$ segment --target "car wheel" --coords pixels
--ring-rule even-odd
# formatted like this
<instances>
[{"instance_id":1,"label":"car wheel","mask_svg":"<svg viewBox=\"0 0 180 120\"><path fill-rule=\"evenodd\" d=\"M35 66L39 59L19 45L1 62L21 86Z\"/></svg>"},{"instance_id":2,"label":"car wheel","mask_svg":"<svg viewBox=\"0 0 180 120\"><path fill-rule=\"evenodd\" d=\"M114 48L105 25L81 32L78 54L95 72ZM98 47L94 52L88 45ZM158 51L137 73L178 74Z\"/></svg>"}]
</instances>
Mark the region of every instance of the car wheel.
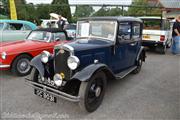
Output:
<instances>
[{"instance_id":1,"label":"car wheel","mask_svg":"<svg viewBox=\"0 0 180 120\"><path fill-rule=\"evenodd\" d=\"M156 47L156 51L160 53L161 54L165 54L166 52L166 45L161 45L163 46L158 46Z\"/></svg>"},{"instance_id":2,"label":"car wheel","mask_svg":"<svg viewBox=\"0 0 180 120\"><path fill-rule=\"evenodd\" d=\"M31 67L29 63L32 58L33 57L31 57L28 55L21 55L17 57L14 61L12 65L11 72L12 70L13 74L20 76L24 76L29 74L31 71Z\"/></svg>"},{"instance_id":3,"label":"car wheel","mask_svg":"<svg viewBox=\"0 0 180 120\"><path fill-rule=\"evenodd\" d=\"M143 60L142 62L142 57L140 57L137 62L136 65L137 63L137 68L135 70L134 69L132 73L135 74L139 73L141 70L142 64Z\"/></svg>"},{"instance_id":4,"label":"car wheel","mask_svg":"<svg viewBox=\"0 0 180 120\"><path fill-rule=\"evenodd\" d=\"M94 75L93 75L91 79L87 82L81 82L80 88L79 91L80 100L79 104L82 110L89 112L92 112L96 110L101 104L105 93L106 85L106 75L102 72L98 72Z\"/></svg>"},{"instance_id":5,"label":"car wheel","mask_svg":"<svg viewBox=\"0 0 180 120\"><path fill-rule=\"evenodd\" d=\"M31 75L31 80L33 80L35 82L42 83L43 81L40 75L38 70L37 69L33 67L31 73L30 77Z\"/></svg>"}]
</instances>

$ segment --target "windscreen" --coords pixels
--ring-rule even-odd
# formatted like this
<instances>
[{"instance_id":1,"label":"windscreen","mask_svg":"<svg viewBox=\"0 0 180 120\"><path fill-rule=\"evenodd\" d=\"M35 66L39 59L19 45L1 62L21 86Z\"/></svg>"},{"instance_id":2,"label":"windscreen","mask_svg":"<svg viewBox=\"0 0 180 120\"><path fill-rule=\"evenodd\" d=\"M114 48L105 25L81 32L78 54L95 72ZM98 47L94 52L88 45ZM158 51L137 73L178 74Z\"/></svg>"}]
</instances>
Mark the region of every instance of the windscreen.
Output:
<instances>
[{"instance_id":1,"label":"windscreen","mask_svg":"<svg viewBox=\"0 0 180 120\"><path fill-rule=\"evenodd\" d=\"M27 40L33 40L42 41L46 41L50 40L51 34L50 32L42 31L35 31L31 32L29 36L28 35Z\"/></svg>"},{"instance_id":2,"label":"windscreen","mask_svg":"<svg viewBox=\"0 0 180 120\"><path fill-rule=\"evenodd\" d=\"M79 21L77 28L78 26L77 33L77 38L80 37L94 37L106 39L113 41L115 37L116 25L117 27L116 23L118 22L114 21L81 21L80 23Z\"/></svg>"}]
</instances>

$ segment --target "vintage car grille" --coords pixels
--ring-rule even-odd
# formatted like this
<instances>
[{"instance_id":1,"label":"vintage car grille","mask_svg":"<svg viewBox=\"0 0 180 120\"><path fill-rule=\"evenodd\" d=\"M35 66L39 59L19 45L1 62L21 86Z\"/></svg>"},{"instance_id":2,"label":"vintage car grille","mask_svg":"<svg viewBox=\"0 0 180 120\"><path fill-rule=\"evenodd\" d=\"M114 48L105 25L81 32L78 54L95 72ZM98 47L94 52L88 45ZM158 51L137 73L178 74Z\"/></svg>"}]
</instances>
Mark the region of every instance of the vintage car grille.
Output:
<instances>
[{"instance_id":1,"label":"vintage car grille","mask_svg":"<svg viewBox=\"0 0 180 120\"><path fill-rule=\"evenodd\" d=\"M68 80L69 78L70 80L71 75L71 71L68 66L67 64L67 60L70 55L70 52L66 50L62 50L65 52L60 52L60 50L56 53L55 60L55 74L58 73L60 74L63 73L65 77L64 79Z\"/></svg>"}]
</instances>

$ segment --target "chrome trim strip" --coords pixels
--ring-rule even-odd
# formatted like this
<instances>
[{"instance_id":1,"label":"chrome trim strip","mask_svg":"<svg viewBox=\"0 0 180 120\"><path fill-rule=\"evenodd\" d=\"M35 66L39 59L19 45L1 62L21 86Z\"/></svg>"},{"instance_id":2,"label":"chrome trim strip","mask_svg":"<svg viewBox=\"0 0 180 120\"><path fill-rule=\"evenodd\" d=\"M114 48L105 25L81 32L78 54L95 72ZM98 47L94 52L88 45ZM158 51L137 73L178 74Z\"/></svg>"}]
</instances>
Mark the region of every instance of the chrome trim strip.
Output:
<instances>
[{"instance_id":1,"label":"chrome trim strip","mask_svg":"<svg viewBox=\"0 0 180 120\"><path fill-rule=\"evenodd\" d=\"M71 51L74 51L74 48L71 46L67 44L64 44L63 47L67 48Z\"/></svg>"},{"instance_id":2,"label":"chrome trim strip","mask_svg":"<svg viewBox=\"0 0 180 120\"><path fill-rule=\"evenodd\" d=\"M25 80L25 81L27 84L28 85L36 89L38 89L48 93L56 96L67 100L70 101L75 102L79 102L80 98L80 96L73 96L64 92L62 92L60 91L47 86L34 82L28 79Z\"/></svg>"},{"instance_id":3,"label":"chrome trim strip","mask_svg":"<svg viewBox=\"0 0 180 120\"><path fill-rule=\"evenodd\" d=\"M11 66L9 65L0 65L0 68L9 68Z\"/></svg>"}]
</instances>

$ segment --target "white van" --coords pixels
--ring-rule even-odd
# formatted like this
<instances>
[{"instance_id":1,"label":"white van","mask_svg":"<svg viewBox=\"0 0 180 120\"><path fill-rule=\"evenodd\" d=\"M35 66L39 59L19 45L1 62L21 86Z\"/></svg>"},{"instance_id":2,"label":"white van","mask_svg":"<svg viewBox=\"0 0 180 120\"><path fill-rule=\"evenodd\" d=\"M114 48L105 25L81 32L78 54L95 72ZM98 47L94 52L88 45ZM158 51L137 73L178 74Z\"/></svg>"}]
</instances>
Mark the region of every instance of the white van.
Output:
<instances>
[{"instance_id":1,"label":"white van","mask_svg":"<svg viewBox=\"0 0 180 120\"><path fill-rule=\"evenodd\" d=\"M143 22L143 43L142 41L143 46L154 47L155 47L155 49L159 52L163 54L165 54L166 50L166 48L171 46L172 40L171 41L172 37L172 32L170 28L170 24L169 20L165 19L166 18L156 17L139 17Z\"/></svg>"}]
</instances>

